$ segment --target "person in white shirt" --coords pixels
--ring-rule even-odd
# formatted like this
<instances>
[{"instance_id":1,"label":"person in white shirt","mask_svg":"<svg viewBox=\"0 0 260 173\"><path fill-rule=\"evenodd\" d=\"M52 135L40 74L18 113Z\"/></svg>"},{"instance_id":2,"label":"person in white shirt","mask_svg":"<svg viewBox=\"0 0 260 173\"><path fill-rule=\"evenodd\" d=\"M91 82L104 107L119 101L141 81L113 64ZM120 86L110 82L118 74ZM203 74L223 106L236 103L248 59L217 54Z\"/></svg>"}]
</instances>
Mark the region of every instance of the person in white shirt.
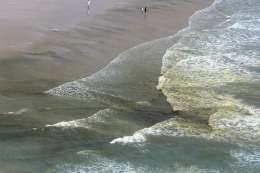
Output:
<instances>
[{"instance_id":1,"label":"person in white shirt","mask_svg":"<svg viewBox=\"0 0 260 173\"><path fill-rule=\"evenodd\" d=\"M88 0L88 9L90 6L90 0Z\"/></svg>"}]
</instances>

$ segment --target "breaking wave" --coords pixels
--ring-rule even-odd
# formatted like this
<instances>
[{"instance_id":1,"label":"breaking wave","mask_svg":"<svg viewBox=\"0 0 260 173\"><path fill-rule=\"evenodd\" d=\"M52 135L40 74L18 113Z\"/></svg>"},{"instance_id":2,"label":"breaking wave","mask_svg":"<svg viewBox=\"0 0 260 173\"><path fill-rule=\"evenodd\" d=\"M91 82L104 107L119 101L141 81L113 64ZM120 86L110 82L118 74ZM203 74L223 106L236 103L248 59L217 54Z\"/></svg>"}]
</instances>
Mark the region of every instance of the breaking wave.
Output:
<instances>
[{"instance_id":1,"label":"breaking wave","mask_svg":"<svg viewBox=\"0 0 260 173\"><path fill-rule=\"evenodd\" d=\"M180 31L174 36L153 41L135 47L121 54L105 68L92 76L62 85L46 92L46 93L69 98L92 100L108 104L113 107L99 112L91 117L83 119L49 125L62 128L80 127L97 129L103 126L96 123L110 124L109 130L114 126L119 126L130 134L116 133L118 137L110 141L111 146L146 148L154 143L155 138L159 141L178 139L184 140L183 144L189 143L186 139L192 139L198 147L201 143L196 140L209 142L213 147L208 149L208 153L214 152L219 153L224 147L227 161L234 159L230 165L217 165L212 169L194 165L184 164L180 167L176 166L178 162L174 162L176 172L226 172L221 168L226 167L227 172L238 169L245 170L249 169L254 171L259 170L259 166L260 112L260 37L260 0L216 0L210 7L195 13L190 19L189 27ZM110 168L115 167L118 172L122 171L121 167L137 171L151 172L155 169L146 166L131 162L118 163L112 159L108 160L104 158L100 160L99 156L95 155L99 164L104 162L110 166L101 167L95 164L89 168L89 164L75 165L66 165L55 167L59 170L75 170L79 172L99 169L111 171ZM159 97L161 91L164 94L173 111L178 112L178 116L166 118L168 120L156 119L150 124L140 125L140 120L152 112L154 108L158 111L159 104L150 104L151 100ZM145 103L150 112L138 118L139 114L132 115L130 119L125 118L129 114L145 108L133 106L139 103ZM211 151L218 147L219 141L222 145L218 151ZM106 130L101 128L103 134L109 134ZM253 147L254 151L249 151L248 147ZM246 161L245 165L239 164ZM159 112L165 107L162 106ZM232 159L228 160L229 155Z\"/></svg>"}]
</instances>

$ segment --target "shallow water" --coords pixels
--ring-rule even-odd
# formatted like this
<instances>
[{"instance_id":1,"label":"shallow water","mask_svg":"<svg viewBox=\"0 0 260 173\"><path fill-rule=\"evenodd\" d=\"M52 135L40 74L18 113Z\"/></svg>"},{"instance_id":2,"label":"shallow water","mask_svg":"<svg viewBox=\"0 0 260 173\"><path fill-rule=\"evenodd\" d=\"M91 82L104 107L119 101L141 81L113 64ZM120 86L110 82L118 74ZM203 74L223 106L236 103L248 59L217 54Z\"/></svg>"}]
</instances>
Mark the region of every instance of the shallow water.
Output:
<instances>
[{"instance_id":1,"label":"shallow water","mask_svg":"<svg viewBox=\"0 0 260 173\"><path fill-rule=\"evenodd\" d=\"M176 35L143 43L125 51L101 70L87 77L87 75L97 69L87 69L85 74L81 74L85 65L96 57L105 54L97 45L96 41L105 45L109 43L100 41L109 33L113 34L115 28L105 28L95 25L94 29L102 33L94 41L79 39L76 44L72 44L72 40L88 33L84 22L72 28L72 32L52 30L45 44L41 42L37 48L44 47L43 51L17 51L12 53L23 58L7 58L0 63L2 81L0 134L0 167L3 172L163 172L259 172L260 159L259 150L260 103L259 96L260 61L258 48L259 28L259 13L260 5L257 0L244 1L216 0L213 5L194 14L190 19L189 27L180 31ZM134 8L124 8L110 11L114 15L121 12L127 13ZM163 7L154 2L154 9ZM127 32L121 27L117 27L119 32ZM163 3L175 5L176 2L168 1ZM60 39L50 41L52 35ZM122 50L131 44L122 45ZM126 20L124 15L120 20ZM107 53L108 57L114 54ZM69 67L73 69L70 74Z\"/></svg>"}]
</instances>

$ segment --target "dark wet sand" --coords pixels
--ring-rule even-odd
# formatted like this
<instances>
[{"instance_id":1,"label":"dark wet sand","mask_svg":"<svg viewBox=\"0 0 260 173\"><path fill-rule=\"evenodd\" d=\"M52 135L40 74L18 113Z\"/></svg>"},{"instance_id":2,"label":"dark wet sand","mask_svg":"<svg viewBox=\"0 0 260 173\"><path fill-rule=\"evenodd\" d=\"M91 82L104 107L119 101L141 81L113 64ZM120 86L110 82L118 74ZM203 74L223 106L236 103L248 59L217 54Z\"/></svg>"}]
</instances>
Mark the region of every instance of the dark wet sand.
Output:
<instances>
[{"instance_id":1,"label":"dark wet sand","mask_svg":"<svg viewBox=\"0 0 260 173\"><path fill-rule=\"evenodd\" d=\"M188 19L194 12L207 7L213 3L213 0L189 0L137 1L122 1L92 0L90 8L88 11L86 0L71 1L67 0L61 2L57 0L50 0L39 3L34 0L24 3L17 0L11 0L7 2L0 0L0 27L1 31L0 38L6 41L1 41L0 46L0 80L1 84L0 89L5 91L15 87L18 92L31 85L41 92L57 85L86 77L102 69L121 53L130 48L149 41L173 35L182 29L188 26ZM146 15L141 13L141 6L148 6L148 12Z\"/></svg>"}]
</instances>

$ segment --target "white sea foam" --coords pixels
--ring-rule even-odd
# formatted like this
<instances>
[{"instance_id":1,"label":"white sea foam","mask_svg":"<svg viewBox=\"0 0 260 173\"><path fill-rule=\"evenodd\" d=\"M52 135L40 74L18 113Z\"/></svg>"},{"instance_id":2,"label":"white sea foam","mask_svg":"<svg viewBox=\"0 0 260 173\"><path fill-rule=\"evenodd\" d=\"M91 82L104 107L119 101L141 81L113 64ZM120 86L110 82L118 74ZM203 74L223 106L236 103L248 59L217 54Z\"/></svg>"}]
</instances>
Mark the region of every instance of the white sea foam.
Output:
<instances>
[{"instance_id":1,"label":"white sea foam","mask_svg":"<svg viewBox=\"0 0 260 173\"><path fill-rule=\"evenodd\" d=\"M75 120L66 122L64 121L51 125L46 125L46 127L59 127L64 129L71 128L88 128L87 124L86 123L87 119L82 119L78 120Z\"/></svg>"},{"instance_id":2,"label":"white sea foam","mask_svg":"<svg viewBox=\"0 0 260 173\"><path fill-rule=\"evenodd\" d=\"M29 111L28 108L24 108L20 110L15 112L8 112L3 114L17 114L15 115L21 114L25 112L28 112Z\"/></svg>"},{"instance_id":3,"label":"white sea foam","mask_svg":"<svg viewBox=\"0 0 260 173\"><path fill-rule=\"evenodd\" d=\"M230 154L236 161L236 167L245 168L251 167L249 168L253 170L254 170L254 168L260 169L260 152L258 148L250 147L249 148L245 150L246 149L240 149L232 150L230 153Z\"/></svg>"},{"instance_id":4,"label":"white sea foam","mask_svg":"<svg viewBox=\"0 0 260 173\"><path fill-rule=\"evenodd\" d=\"M79 119L65 122L65 121L61 122L51 125L46 125L46 128L58 128L64 130L70 129L73 130L79 130L83 128L84 129L92 131L99 134L110 136L118 136L130 131L134 132L140 129L140 125L135 119L131 119L127 117L125 117L126 113L130 113L129 110L109 108L100 111L91 116L87 118Z\"/></svg>"},{"instance_id":5,"label":"white sea foam","mask_svg":"<svg viewBox=\"0 0 260 173\"><path fill-rule=\"evenodd\" d=\"M239 23L235 23L235 24L227 28L229 29L233 28L238 29L244 29L245 30L247 28Z\"/></svg>"},{"instance_id":6,"label":"white sea foam","mask_svg":"<svg viewBox=\"0 0 260 173\"><path fill-rule=\"evenodd\" d=\"M144 135L140 133L136 132L138 133L136 133L132 136L126 136L122 138L118 138L113 140L113 141L110 142L110 144L113 144L118 143L124 145L130 143L142 143L146 141L146 139Z\"/></svg>"},{"instance_id":7,"label":"white sea foam","mask_svg":"<svg viewBox=\"0 0 260 173\"><path fill-rule=\"evenodd\" d=\"M111 158L107 158L92 151L88 150L84 151L78 152L78 155L84 158L85 158L86 162L77 164L70 163L66 164L60 164L58 165L54 168L49 170L48 173L72 173L77 172L81 173L90 172L144 172L151 173L155 171L148 166L133 162L123 161L119 161L115 159Z\"/></svg>"},{"instance_id":8,"label":"white sea foam","mask_svg":"<svg viewBox=\"0 0 260 173\"><path fill-rule=\"evenodd\" d=\"M191 167L181 168L174 172L179 173L219 173L224 171L215 170L213 169L201 168L197 166L189 166Z\"/></svg>"},{"instance_id":9,"label":"white sea foam","mask_svg":"<svg viewBox=\"0 0 260 173\"><path fill-rule=\"evenodd\" d=\"M53 29L50 31L57 32L61 32L62 30L57 29Z\"/></svg>"},{"instance_id":10,"label":"white sea foam","mask_svg":"<svg viewBox=\"0 0 260 173\"><path fill-rule=\"evenodd\" d=\"M259 90L260 80L260 55L258 50L260 34L260 24L258 20L259 14L260 2L256 0L248 1L242 1L238 0L232 1L220 1L215 1L214 6L196 13L191 17L190 32L183 35L181 39L167 51L163 58L163 65L161 71L163 75L159 79L158 89L161 89L166 96L167 100L176 111L181 111L180 116L189 117L189 121L194 118L196 120L209 121L210 127L216 131L212 132L216 139L224 139L229 140L233 138L243 143L243 138L247 141L254 143L259 142L259 135L260 117L257 113L259 109L260 94ZM187 129L179 128L184 134L189 133ZM204 133L206 138L210 138L210 133ZM250 93L255 96L246 96ZM181 133L172 133L179 136ZM198 129L194 129L198 132L198 136L200 136ZM204 20L205 16L210 18ZM177 122L173 120L173 125ZM196 126L195 122L192 126ZM251 102L250 97L253 98Z\"/></svg>"},{"instance_id":11,"label":"white sea foam","mask_svg":"<svg viewBox=\"0 0 260 173\"><path fill-rule=\"evenodd\" d=\"M113 110L111 109L104 109L87 118L80 119L76 120L68 121L64 121L51 125L46 125L46 127L57 127L66 129L69 128L85 128L90 129L91 125L91 123L105 123L109 124L112 119ZM111 119L110 121L108 120Z\"/></svg>"}]
</instances>

